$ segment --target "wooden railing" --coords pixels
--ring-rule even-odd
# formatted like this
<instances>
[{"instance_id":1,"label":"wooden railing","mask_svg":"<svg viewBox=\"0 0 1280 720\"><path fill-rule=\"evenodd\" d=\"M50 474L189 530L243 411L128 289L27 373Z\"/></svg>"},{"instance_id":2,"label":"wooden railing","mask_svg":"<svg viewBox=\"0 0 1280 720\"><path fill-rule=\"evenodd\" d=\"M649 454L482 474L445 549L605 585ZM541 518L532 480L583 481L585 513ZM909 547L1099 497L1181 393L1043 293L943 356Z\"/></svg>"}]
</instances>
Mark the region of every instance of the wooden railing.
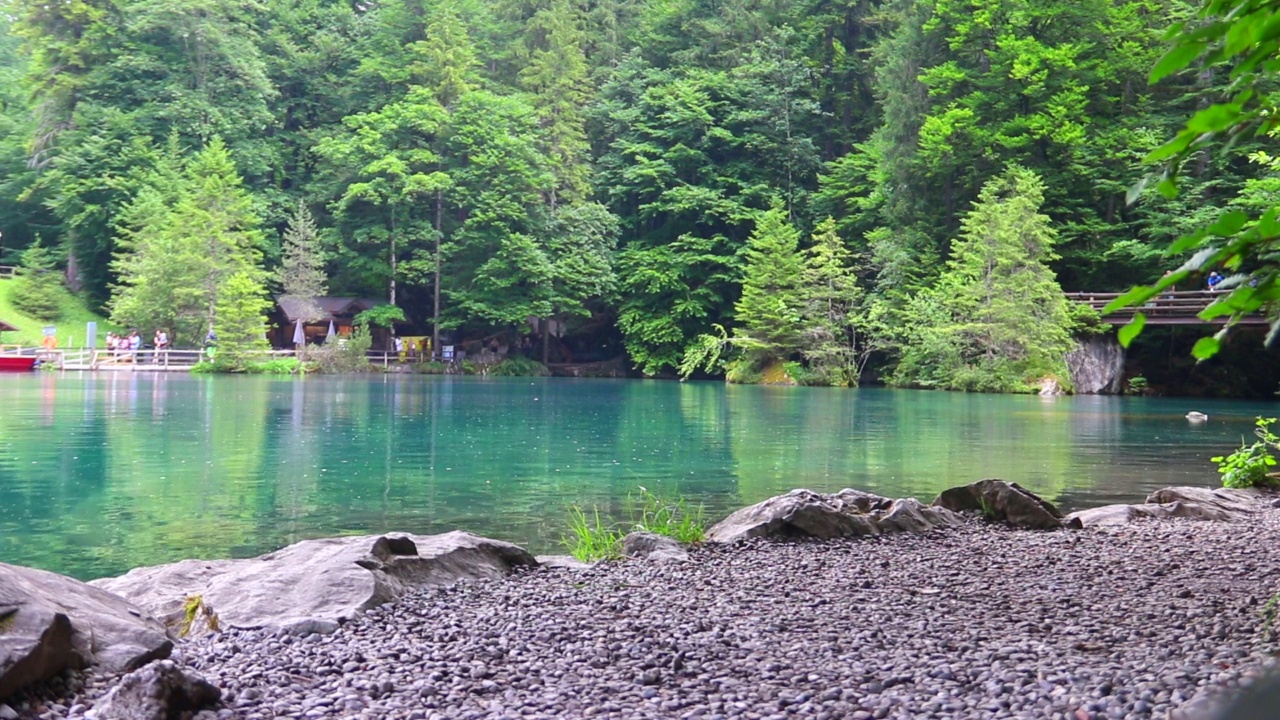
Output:
<instances>
[{"instance_id":1,"label":"wooden railing","mask_svg":"<svg viewBox=\"0 0 1280 720\"><path fill-rule=\"evenodd\" d=\"M1127 323L1139 310L1146 316L1148 324L1183 325L1224 324L1227 318L1221 317L1208 321L1198 318L1199 313L1225 293L1217 291L1198 290L1194 291L1166 291L1138 306L1129 306L1102 316L1103 321L1113 324ZM1122 293L1075 292L1065 294L1069 300L1086 304L1101 313L1110 302L1119 297ZM1262 314L1241 319L1241 324L1267 324L1267 320Z\"/></svg>"}]
</instances>

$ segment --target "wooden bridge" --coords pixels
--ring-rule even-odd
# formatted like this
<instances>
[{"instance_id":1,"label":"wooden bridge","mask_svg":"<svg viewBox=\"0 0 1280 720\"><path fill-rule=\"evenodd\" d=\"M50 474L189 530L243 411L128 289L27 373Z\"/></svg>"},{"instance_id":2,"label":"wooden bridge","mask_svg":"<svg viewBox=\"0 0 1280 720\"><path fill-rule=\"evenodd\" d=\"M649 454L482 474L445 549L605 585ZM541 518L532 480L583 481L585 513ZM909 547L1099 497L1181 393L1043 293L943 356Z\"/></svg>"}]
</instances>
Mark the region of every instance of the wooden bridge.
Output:
<instances>
[{"instance_id":1,"label":"wooden bridge","mask_svg":"<svg viewBox=\"0 0 1280 720\"><path fill-rule=\"evenodd\" d=\"M1205 321L1197 315L1225 293L1216 291L1172 291L1163 293L1139 306L1127 307L1102 316L1102 322L1114 325L1127 324L1139 310L1145 315L1147 325L1223 325L1228 319L1224 316ZM1108 304L1122 294L1118 293L1075 292L1066 294L1069 300L1086 304L1101 313ZM1252 315L1239 319L1238 325L1268 325L1268 319L1262 315Z\"/></svg>"}]
</instances>

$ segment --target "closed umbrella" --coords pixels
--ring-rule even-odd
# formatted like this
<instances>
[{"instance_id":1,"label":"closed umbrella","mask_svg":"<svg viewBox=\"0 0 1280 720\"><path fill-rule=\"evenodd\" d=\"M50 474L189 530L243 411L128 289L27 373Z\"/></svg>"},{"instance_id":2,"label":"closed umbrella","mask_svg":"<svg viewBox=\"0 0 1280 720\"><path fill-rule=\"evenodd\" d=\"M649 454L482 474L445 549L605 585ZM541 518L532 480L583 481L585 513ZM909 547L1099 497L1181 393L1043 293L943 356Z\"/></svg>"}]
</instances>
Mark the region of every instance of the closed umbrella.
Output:
<instances>
[{"instance_id":1,"label":"closed umbrella","mask_svg":"<svg viewBox=\"0 0 1280 720\"><path fill-rule=\"evenodd\" d=\"M293 336L293 342L297 348L305 345L305 334L302 321L298 319L295 325L295 330Z\"/></svg>"},{"instance_id":2,"label":"closed umbrella","mask_svg":"<svg viewBox=\"0 0 1280 720\"><path fill-rule=\"evenodd\" d=\"M327 338L333 338L336 334L334 325L333 320L330 320L327 333Z\"/></svg>"}]
</instances>

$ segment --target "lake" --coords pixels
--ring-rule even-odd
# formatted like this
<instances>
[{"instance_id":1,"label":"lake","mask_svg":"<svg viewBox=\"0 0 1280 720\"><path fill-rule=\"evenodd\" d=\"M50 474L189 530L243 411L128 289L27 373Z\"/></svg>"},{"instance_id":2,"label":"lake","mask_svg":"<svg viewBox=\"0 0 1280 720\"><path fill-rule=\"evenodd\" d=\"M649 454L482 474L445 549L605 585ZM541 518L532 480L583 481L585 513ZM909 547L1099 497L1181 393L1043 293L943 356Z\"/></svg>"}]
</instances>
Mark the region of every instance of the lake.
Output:
<instances>
[{"instance_id":1,"label":"lake","mask_svg":"<svg viewBox=\"0 0 1280 720\"><path fill-rule=\"evenodd\" d=\"M1254 415L1277 413L1277 403L1102 397L1040 398L876 389L782 388L654 381L403 376L275 378L133 373L0 375L0 561L51 569L85 579L123 573L132 567L189 558L249 557L310 537L397 530L425 534L460 528L523 544L534 552L557 552L570 503L622 517L627 496L642 488L703 503L710 519L798 486L828 492L848 487L930 501L941 489L991 476L1016 481L1068 509L1141 499L1151 490L1170 484L1216 484L1217 474L1208 460L1250 436ZM1207 424L1193 426L1182 417L1193 408L1212 416Z\"/></svg>"}]
</instances>

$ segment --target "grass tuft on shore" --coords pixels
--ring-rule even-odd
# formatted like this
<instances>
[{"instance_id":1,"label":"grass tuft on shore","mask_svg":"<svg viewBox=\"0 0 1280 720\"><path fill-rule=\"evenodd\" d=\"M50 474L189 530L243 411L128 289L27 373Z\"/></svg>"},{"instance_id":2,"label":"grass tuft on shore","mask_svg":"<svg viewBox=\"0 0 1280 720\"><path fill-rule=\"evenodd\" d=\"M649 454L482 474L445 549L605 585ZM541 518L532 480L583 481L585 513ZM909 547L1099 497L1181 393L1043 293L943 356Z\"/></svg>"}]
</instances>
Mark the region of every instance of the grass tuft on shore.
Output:
<instances>
[{"instance_id":1,"label":"grass tuft on shore","mask_svg":"<svg viewBox=\"0 0 1280 720\"><path fill-rule=\"evenodd\" d=\"M669 498L640 487L637 493L630 493L625 504L628 519L624 522L609 522L603 518L598 507L591 508L590 512L577 505L569 507L568 535L563 539L563 543L573 557L585 563L605 559L619 559L622 555L622 540L629 531L644 531L673 538L682 543L697 543L703 541L706 535L705 510L702 504L692 505L687 499L677 496Z\"/></svg>"}]
</instances>

